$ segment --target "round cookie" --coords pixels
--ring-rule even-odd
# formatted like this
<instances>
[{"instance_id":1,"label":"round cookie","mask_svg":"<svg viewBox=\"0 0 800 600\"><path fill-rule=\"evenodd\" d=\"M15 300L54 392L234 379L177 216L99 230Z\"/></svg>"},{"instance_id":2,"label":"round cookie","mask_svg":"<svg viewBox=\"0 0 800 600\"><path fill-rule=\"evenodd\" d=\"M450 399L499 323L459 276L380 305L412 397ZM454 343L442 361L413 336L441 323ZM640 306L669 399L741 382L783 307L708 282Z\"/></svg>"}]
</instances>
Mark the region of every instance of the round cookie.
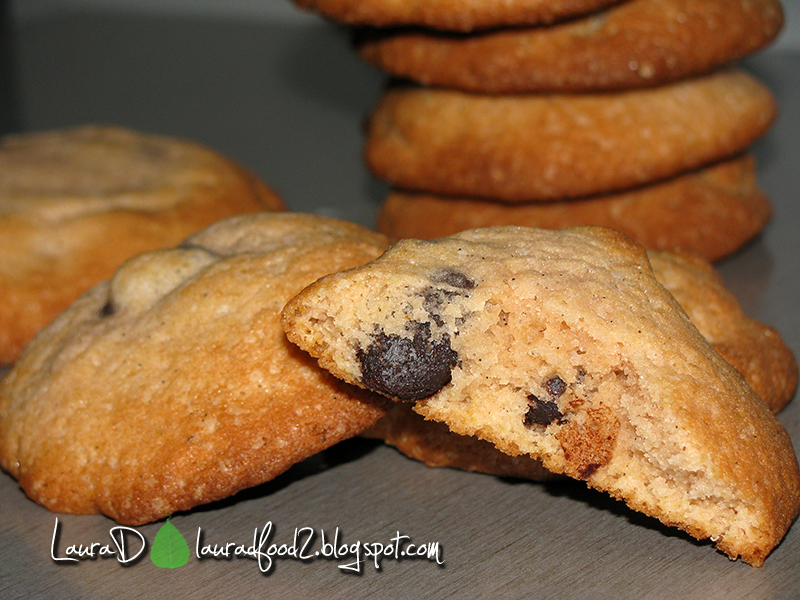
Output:
<instances>
[{"instance_id":1,"label":"round cookie","mask_svg":"<svg viewBox=\"0 0 800 600\"><path fill-rule=\"evenodd\" d=\"M13 362L26 343L45 325L91 286L109 277L124 260L141 252L177 244L188 235L220 219L237 214L283 209L279 197L255 176L216 152L186 141L107 126L86 126L68 129L6 136L0 139L0 237L5 241L0 247L0 295L5 299L0 310L0 364Z\"/></svg>"},{"instance_id":2,"label":"round cookie","mask_svg":"<svg viewBox=\"0 0 800 600\"><path fill-rule=\"evenodd\" d=\"M394 76L406 78L427 85L486 93L559 92L582 92L625 89L657 85L706 72L758 51L775 38L783 25L783 12L779 0L630 0L596 13L546 27L506 28L462 35L422 29L365 29L354 39L357 52L366 61Z\"/></svg>"},{"instance_id":3,"label":"round cookie","mask_svg":"<svg viewBox=\"0 0 800 600\"><path fill-rule=\"evenodd\" d=\"M714 350L693 325L673 296L655 279L644 248L623 235L607 228L579 227L556 231L517 227L476 229L437 240L403 240L368 265L320 279L286 304L282 315L286 335L336 376L398 400L417 402L414 409L426 418L442 422L455 433L482 438L509 455L532 455L550 471L573 477L699 539L710 538L722 552L758 567L784 535L800 509L800 475L790 438L777 419L739 373Z\"/></svg>"},{"instance_id":4,"label":"round cookie","mask_svg":"<svg viewBox=\"0 0 800 600\"><path fill-rule=\"evenodd\" d=\"M385 237L349 223L314 216L285 213L263 213L225 219L188 238L182 246L145 253L126 261L110 280L98 284L62 313L31 342L0 385L0 464L33 500L56 512L102 513L124 524L140 524L222 498L275 477L293 464L365 429L384 414L383 402L374 395L337 380L317 367L315 361L287 342L280 326L280 311L287 300L321 275L360 265L378 256L386 246Z\"/></svg>"},{"instance_id":5,"label":"round cookie","mask_svg":"<svg viewBox=\"0 0 800 600\"><path fill-rule=\"evenodd\" d=\"M613 4L620 0L506 0L500 2L490 0L293 0L299 7L309 10L314 10L335 21L350 25L365 25L381 27L416 25L438 29L464 32L495 27L529 25L546 23L590 12Z\"/></svg>"},{"instance_id":6,"label":"round cookie","mask_svg":"<svg viewBox=\"0 0 800 600\"><path fill-rule=\"evenodd\" d=\"M668 250L679 248L699 254L713 262L735 252L763 230L772 213L770 201L757 186L753 156L745 155L662 181L625 191L595 197L564 201L520 203L501 203L488 200L455 198L395 190L387 196L378 214L377 229L394 239L442 237L468 229L501 225L517 225L553 229L559 229L576 225L598 225L620 230L649 249Z\"/></svg>"},{"instance_id":7,"label":"round cookie","mask_svg":"<svg viewBox=\"0 0 800 600\"><path fill-rule=\"evenodd\" d=\"M494 96L412 86L395 86L386 91L370 116L364 157L373 173L396 187L442 195L474 197L514 202L555 200L600 194L639 186L707 165L741 152L768 130L777 110L770 90L742 70L728 70L656 88L603 94Z\"/></svg>"}]
</instances>

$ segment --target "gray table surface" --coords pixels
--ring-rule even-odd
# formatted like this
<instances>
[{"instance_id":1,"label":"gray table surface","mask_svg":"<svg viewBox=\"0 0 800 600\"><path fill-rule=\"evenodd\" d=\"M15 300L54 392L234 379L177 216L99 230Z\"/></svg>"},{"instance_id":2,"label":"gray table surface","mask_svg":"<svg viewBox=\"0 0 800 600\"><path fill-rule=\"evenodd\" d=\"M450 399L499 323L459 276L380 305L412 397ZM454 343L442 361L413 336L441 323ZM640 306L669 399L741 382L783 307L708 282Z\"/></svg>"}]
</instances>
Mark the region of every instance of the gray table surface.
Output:
<instances>
[{"instance_id":1,"label":"gray table surface","mask_svg":"<svg viewBox=\"0 0 800 600\"><path fill-rule=\"evenodd\" d=\"M10 476L0 473L0 598L157 598L161 597L386 598L753 598L800 598L800 525L796 524L761 569L730 561L707 543L699 543L577 483L545 485L425 467L371 441L351 440L301 464L274 481L227 500L171 518L193 551L189 563L177 569L156 569L146 551L126 565L113 557L63 563L69 545L110 544L113 522L101 516L58 516L59 532L52 554L56 516L27 499ZM18 32L19 87L24 128L37 129L89 122L105 122L197 139L245 163L281 192L292 210L339 216L371 227L386 187L369 176L361 160L361 121L383 86L384 77L358 61L348 49L346 32L323 22L275 23L80 12L24 24ZM747 60L745 66L775 91L781 114L772 131L755 145L761 184L773 200L775 216L760 239L718 267L749 315L775 326L795 352L800 352L799 205L796 197L800 158L800 54L790 51L769 51ZM353 556L276 559L269 573L257 561L245 558L197 558L195 545L252 545L254 535L271 523L276 544L291 544L296 529L314 532L312 551L338 534L340 543L389 544L399 533L415 544L438 543L443 566L432 560L384 557L378 570L368 559L357 574L339 567L353 563ZM800 400L778 416L800 449ZM136 528L150 547L163 522ZM136 536L127 532L133 551Z\"/></svg>"}]
</instances>

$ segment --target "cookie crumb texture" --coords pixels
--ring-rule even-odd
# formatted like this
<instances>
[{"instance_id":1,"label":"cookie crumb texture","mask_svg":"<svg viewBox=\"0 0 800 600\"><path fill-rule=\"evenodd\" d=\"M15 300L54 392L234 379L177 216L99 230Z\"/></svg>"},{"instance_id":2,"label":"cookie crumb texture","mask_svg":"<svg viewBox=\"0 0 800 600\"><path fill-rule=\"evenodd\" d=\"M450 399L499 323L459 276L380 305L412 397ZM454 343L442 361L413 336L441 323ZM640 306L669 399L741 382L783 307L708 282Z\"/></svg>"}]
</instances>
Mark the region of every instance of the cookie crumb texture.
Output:
<instances>
[{"instance_id":1,"label":"cookie crumb texture","mask_svg":"<svg viewBox=\"0 0 800 600\"><path fill-rule=\"evenodd\" d=\"M783 536L800 507L800 479L795 454L785 430L735 369L709 346L674 299L655 279L644 250L624 236L603 228L581 227L558 231L503 227L469 231L439 240L406 240L397 244L376 261L352 271L323 278L288 303L282 318L289 338L318 358L321 365L345 380L403 400L400 388L374 385L376 366L365 360L386 337L414 350L384 353L394 369L415 369L405 361L431 362L450 373L417 390L431 395L416 401L415 410L426 418L445 423L453 432L486 440L509 456L532 455L551 471L576 478L700 539L711 538L724 553L758 566ZM447 282L442 272L458 274ZM470 285L454 285L456 278Z\"/></svg>"},{"instance_id":2,"label":"cookie crumb texture","mask_svg":"<svg viewBox=\"0 0 800 600\"><path fill-rule=\"evenodd\" d=\"M352 224L314 216L285 213L262 213L225 219L191 236L180 247L145 253L127 261L110 280L93 287L36 337L0 385L0 462L31 498L55 512L103 513L124 524L140 524L219 499L271 479L303 459L360 432L384 414L384 399L334 379L284 338L279 316L285 302L319 276L365 263L378 256L387 245L384 237Z\"/></svg>"},{"instance_id":3,"label":"cookie crumb texture","mask_svg":"<svg viewBox=\"0 0 800 600\"><path fill-rule=\"evenodd\" d=\"M380 439L410 458L420 461L430 467L449 467L496 476L539 481L558 480L564 478L545 469L540 462L526 455L511 456L499 451L490 443L475 437L455 434L443 423L426 420L413 410L413 403L397 402L389 410L375 425L362 432L362 437Z\"/></svg>"}]
</instances>

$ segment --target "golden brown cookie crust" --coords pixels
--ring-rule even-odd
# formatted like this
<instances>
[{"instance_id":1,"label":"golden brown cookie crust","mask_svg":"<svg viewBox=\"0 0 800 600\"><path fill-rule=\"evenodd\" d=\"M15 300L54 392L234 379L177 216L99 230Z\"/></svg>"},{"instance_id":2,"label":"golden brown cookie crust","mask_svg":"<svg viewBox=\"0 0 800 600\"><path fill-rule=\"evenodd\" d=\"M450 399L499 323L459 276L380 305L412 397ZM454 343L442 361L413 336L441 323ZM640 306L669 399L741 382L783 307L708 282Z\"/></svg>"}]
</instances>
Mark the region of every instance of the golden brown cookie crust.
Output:
<instances>
[{"instance_id":1,"label":"golden brown cookie crust","mask_svg":"<svg viewBox=\"0 0 800 600\"><path fill-rule=\"evenodd\" d=\"M438 240L404 240L366 266L321 279L290 301L282 313L288 338L319 359L320 365L342 378L393 397L416 401L415 410L426 418L446 423L451 431L484 439L507 454L537 457L551 471L586 481L589 486L608 492L633 508L701 539L711 538L724 553L758 567L781 539L800 509L800 475L789 435L743 377L706 342L676 301L654 277L645 250L618 232L604 228L580 227L557 231L510 227L472 230ZM449 378L423 379L420 364L428 374L442 366L450 368Z\"/></svg>"},{"instance_id":2,"label":"golden brown cookie crust","mask_svg":"<svg viewBox=\"0 0 800 600\"><path fill-rule=\"evenodd\" d=\"M768 129L777 110L770 90L742 70L729 70L652 89L605 94L492 96L410 86L390 87L375 107L367 133L365 158L373 173L398 188L444 195L475 197L513 202L558 200L618 191L657 181L739 154Z\"/></svg>"},{"instance_id":3,"label":"golden brown cookie crust","mask_svg":"<svg viewBox=\"0 0 800 600\"><path fill-rule=\"evenodd\" d=\"M218 220L237 214L284 209L280 198L253 174L214 152L193 143L107 126L87 126L72 129L8 136L0 139L0 238L6 241L0 247L0 295L5 299L0 310L0 364L13 362L27 342L59 313L93 285L111 276L124 260L141 252L177 244L190 234Z\"/></svg>"},{"instance_id":4,"label":"golden brown cookie crust","mask_svg":"<svg viewBox=\"0 0 800 600\"><path fill-rule=\"evenodd\" d=\"M140 524L228 496L277 476L293 464L371 426L385 411L375 396L338 381L318 368L314 361L285 340L279 320L283 303L321 275L361 264L379 255L386 245L384 237L352 224L306 215L264 213L226 219L190 237L181 247L142 254L126 262L109 281L100 283L74 303L36 337L0 385L0 462L33 500L56 512L105 514L123 524Z\"/></svg>"},{"instance_id":5,"label":"golden brown cookie crust","mask_svg":"<svg viewBox=\"0 0 800 600\"><path fill-rule=\"evenodd\" d=\"M295 0L295 4L305 9L317 11L335 21L351 25L367 25L380 27L416 25L437 29L457 31L470 31L489 28L549 23L565 18L590 12L613 4L620 0L506 0L499 2L492 0Z\"/></svg>"},{"instance_id":6,"label":"golden brown cookie crust","mask_svg":"<svg viewBox=\"0 0 800 600\"><path fill-rule=\"evenodd\" d=\"M412 238L428 239L450 235L467 229L503 225L513 225L557 229L578 225L599 225L619 230L650 249L663 250L681 249L699 254L713 262L737 251L763 230L772 215L771 202L757 185L755 164L752 156L744 155L704 168L631 190L594 197L565 201L521 203L501 203L488 200L455 198L394 190L387 196L378 214L377 229L393 239Z\"/></svg>"},{"instance_id":7,"label":"golden brown cookie crust","mask_svg":"<svg viewBox=\"0 0 800 600\"><path fill-rule=\"evenodd\" d=\"M630 0L593 14L545 27L495 29L487 32L458 35L422 29L365 29L356 38L356 49L364 60L394 76L407 78L426 85L486 93L557 92L607 91L657 85L706 72L751 54L764 47L776 37L783 24L783 12L779 0Z\"/></svg>"}]
</instances>

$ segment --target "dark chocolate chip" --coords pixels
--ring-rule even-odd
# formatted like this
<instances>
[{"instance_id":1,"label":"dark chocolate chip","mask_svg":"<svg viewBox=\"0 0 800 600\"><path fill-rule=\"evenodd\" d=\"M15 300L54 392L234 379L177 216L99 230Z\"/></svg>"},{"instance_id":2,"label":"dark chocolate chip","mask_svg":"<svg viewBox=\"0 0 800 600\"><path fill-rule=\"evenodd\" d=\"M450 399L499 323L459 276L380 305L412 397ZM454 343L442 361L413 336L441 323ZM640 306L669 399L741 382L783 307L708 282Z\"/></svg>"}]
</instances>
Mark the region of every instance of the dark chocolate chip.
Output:
<instances>
[{"instance_id":1,"label":"dark chocolate chip","mask_svg":"<svg viewBox=\"0 0 800 600\"><path fill-rule=\"evenodd\" d=\"M433 322L440 327L444 325L444 321L440 313L442 306L456 298L469 296L469 291L459 291L433 286L429 286L422 290L423 306ZM460 290L472 290L475 286L475 282L462 273L452 269L443 269L431 276L431 280L435 283Z\"/></svg>"},{"instance_id":2,"label":"dark chocolate chip","mask_svg":"<svg viewBox=\"0 0 800 600\"><path fill-rule=\"evenodd\" d=\"M413 337L404 337L397 335L387 335L381 332L374 336L370 345L366 350L360 349L357 354L362 367L362 380L365 386L371 390L400 400L411 401L425 398L434 394L451 381L451 370L457 363L459 355L451 348L449 338L445 335L439 343L431 340L430 323L413 323Z\"/></svg>"},{"instance_id":3,"label":"dark chocolate chip","mask_svg":"<svg viewBox=\"0 0 800 600\"><path fill-rule=\"evenodd\" d=\"M445 284L457 288L470 290L475 288L476 286L475 282L464 274L454 269L443 269L431 276L431 280L436 283Z\"/></svg>"},{"instance_id":4,"label":"dark chocolate chip","mask_svg":"<svg viewBox=\"0 0 800 600\"><path fill-rule=\"evenodd\" d=\"M446 292L432 287L427 287L422 291L423 301L423 307L435 324L441 327L444 325L444 321L439 313L442 305L446 299L450 299L454 294L450 292Z\"/></svg>"},{"instance_id":5,"label":"dark chocolate chip","mask_svg":"<svg viewBox=\"0 0 800 600\"><path fill-rule=\"evenodd\" d=\"M580 477L585 480L589 478L601 465L597 463L590 463L580 470Z\"/></svg>"},{"instance_id":6,"label":"dark chocolate chip","mask_svg":"<svg viewBox=\"0 0 800 600\"><path fill-rule=\"evenodd\" d=\"M566 384L560 377L556 376L547 381L545 384L545 387L549 395L554 398L559 398L563 394L566 389Z\"/></svg>"},{"instance_id":7,"label":"dark chocolate chip","mask_svg":"<svg viewBox=\"0 0 800 600\"><path fill-rule=\"evenodd\" d=\"M555 402L551 401L542 400L532 394L528 396L529 408L524 417L524 426L531 427L537 424L545 426L557 421L561 420L563 416Z\"/></svg>"},{"instance_id":8,"label":"dark chocolate chip","mask_svg":"<svg viewBox=\"0 0 800 600\"><path fill-rule=\"evenodd\" d=\"M101 317L107 317L112 315L116 313L117 309L113 302L109 299L103 306L100 312Z\"/></svg>"}]
</instances>

